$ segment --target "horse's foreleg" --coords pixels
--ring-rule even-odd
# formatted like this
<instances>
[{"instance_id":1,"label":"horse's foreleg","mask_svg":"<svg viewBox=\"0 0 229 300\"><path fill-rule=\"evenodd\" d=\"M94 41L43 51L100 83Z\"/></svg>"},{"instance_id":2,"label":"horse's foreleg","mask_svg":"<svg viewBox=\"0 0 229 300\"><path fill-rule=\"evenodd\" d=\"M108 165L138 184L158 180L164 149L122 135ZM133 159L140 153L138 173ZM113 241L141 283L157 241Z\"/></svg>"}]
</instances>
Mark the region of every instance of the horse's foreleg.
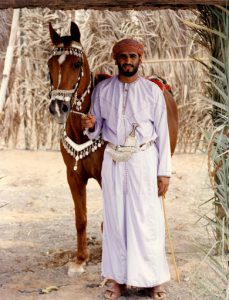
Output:
<instances>
[{"instance_id":1,"label":"horse's foreleg","mask_svg":"<svg viewBox=\"0 0 229 300\"><path fill-rule=\"evenodd\" d=\"M73 276L76 274L80 274L84 272L84 267L89 257L89 254L87 248L87 241L86 228L87 224L86 199L86 183L82 182L82 180L74 173L70 172L67 176L73 199L75 208L75 220L77 235L77 246L76 261L69 264L68 275Z\"/></svg>"}]
</instances>

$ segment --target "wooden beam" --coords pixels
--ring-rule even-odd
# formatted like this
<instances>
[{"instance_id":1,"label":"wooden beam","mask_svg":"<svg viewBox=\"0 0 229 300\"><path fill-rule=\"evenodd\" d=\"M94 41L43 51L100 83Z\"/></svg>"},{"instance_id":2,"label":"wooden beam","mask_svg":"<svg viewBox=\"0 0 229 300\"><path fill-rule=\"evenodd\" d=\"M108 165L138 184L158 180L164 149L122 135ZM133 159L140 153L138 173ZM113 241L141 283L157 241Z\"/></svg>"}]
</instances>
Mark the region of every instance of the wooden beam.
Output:
<instances>
[{"instance_id":1,"label":"wooden beam","mask_svg":"<svg viewBox=\"0 0 229 300\"><path fill-rule=\"evenodd\" d=\"M6 95L8 84L10 77L11 68L13 60L14 49L16 38L18 27L19 17L19 13L20 13L19 9L15 9L13 13L12 23L11 27L11 31L9 40L9 44L7 48L6 55L4 63L4 67L1 85L0 90L0 114L3 110L4 104L6 99Z\"/></svg>"},{"instance_id":2,"label":"wooden beam","mask_svg":"<svg viewBox=\"0 0 229 300\"><path fill-rule=\"evenodd\" d=\"M215 4L225 6L229 3L228 0L164 0L102 0L54 0L50 1L44 0L0 0L0 9L13 8L32 8L41 7L43 8L47 7L56 10L61 9L65 10L70 9L108 9L112 10L133 9L139 10L148 9L160 9L169 8L173 9L186 8L192 8L197 6L198 4L203 5L213 5Z\"/></svg>"}]
</instances>

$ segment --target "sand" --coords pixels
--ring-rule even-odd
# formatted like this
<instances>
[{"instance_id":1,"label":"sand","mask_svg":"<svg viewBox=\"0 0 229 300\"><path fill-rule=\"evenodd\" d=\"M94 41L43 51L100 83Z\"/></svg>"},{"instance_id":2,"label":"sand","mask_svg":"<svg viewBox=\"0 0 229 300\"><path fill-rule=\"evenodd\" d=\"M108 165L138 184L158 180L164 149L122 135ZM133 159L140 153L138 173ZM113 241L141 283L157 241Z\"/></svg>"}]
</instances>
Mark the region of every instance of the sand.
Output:
<instances>
[{"instance_id":1,"label":"sand","mask_svg":"<svg viewBox=\"0 0 229 300\"><path fill-rule=\"evenodd\" d=\"M101 247L101 235L100 226L102 219L102 204L101 191L97 183L93 180L89 181L87 192L88 198L88 242L91 255L91 259L82 275L71 278L67 276L67 264L74 256L76 242L75 233L73 203L66 179L66 171L60 152L37 152L13 150L0 152L0 225L1 229L0 244L0 300L32 300L36 299L43 300L103 299L102 293L104 289L99 286L102 280L100 273ZM198 208L202 202L208 200L213 194L209 187L207 171L207 160L205 154L176 154L173 158L173 175L169 191L166 197L166 203L167 213L181 279L180 285L175 280L175 276L170 249L167 242L166 248L172 276L172 280L165 285L169 300L187 300L196 299L196 291L204 275L203 269L192 278L205 254L198 248L198 242L209 243L208 237L204 227L198 220L198 213L203 213L206 207ZM142 292L130 291L128 295L120 299L148 299ZM44 294L39 294L40 289L50 286L57 286L59 290Z\"/></svg>"}]
</instances>

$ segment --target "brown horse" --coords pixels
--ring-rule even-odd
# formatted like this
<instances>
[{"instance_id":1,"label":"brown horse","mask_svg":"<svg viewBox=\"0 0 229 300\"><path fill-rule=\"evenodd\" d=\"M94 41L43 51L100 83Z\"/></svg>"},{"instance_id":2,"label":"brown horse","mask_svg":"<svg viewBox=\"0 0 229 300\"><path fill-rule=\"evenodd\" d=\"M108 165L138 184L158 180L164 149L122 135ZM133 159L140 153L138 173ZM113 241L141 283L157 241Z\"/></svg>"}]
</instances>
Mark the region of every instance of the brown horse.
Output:
<instances>
[{"instance_id":1,"label":"brown horse","mask_svg":"<svg viewBox=\"0 0 229 300\"><path fill-rule=\"evenodd\" d=\"M80 32L77 25L72 22L70 31L72 35L61 37L53 28L49 23L50 36L54 47L48 62L51 82L51 102L49 108L52 115L54 116L58 123L65 124L60 145L63 158L66 165L68 183L70 187L75 207L75 219L77 235L77 245L76 262L72 264L69 270L69 275L83 272L85 263L90 259L87 247L86 228L87 224L86 205L86 186L89 178L95 178L101 186L101 169L105 144L101 138L91 141L84 134L81 124L81 119L82 113L87 114L90 108L90 101L92 89L92 80L87 59L80 42ZM174 151L177 137L178 125L177 107L171 94L165 88L164 93L168 111L168 120L170 132L171 148L172 154Z\"/></svg>"}]
</instances>

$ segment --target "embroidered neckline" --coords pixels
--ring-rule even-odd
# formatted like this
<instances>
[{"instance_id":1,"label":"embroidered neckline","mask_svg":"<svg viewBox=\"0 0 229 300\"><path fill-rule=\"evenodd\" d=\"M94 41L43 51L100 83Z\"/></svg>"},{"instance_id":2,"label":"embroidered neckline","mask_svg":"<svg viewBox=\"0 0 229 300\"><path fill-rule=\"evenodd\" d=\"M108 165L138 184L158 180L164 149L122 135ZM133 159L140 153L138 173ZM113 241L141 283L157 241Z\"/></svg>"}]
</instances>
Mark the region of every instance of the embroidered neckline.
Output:
<instances>
[{"instance_id":1,"label":"embroidered neckline","mask_svg":"<svg viewBox=\"0 0 229 300\"><path fill-rule=\"evenodd\" d=\"M121 83L123 84L132 85L136 83L140 80L141 76L139 74L135 81L129 83L121 81L118 76L117 74L116 76L117 80Z\"/></svg>"}]
</instances>

